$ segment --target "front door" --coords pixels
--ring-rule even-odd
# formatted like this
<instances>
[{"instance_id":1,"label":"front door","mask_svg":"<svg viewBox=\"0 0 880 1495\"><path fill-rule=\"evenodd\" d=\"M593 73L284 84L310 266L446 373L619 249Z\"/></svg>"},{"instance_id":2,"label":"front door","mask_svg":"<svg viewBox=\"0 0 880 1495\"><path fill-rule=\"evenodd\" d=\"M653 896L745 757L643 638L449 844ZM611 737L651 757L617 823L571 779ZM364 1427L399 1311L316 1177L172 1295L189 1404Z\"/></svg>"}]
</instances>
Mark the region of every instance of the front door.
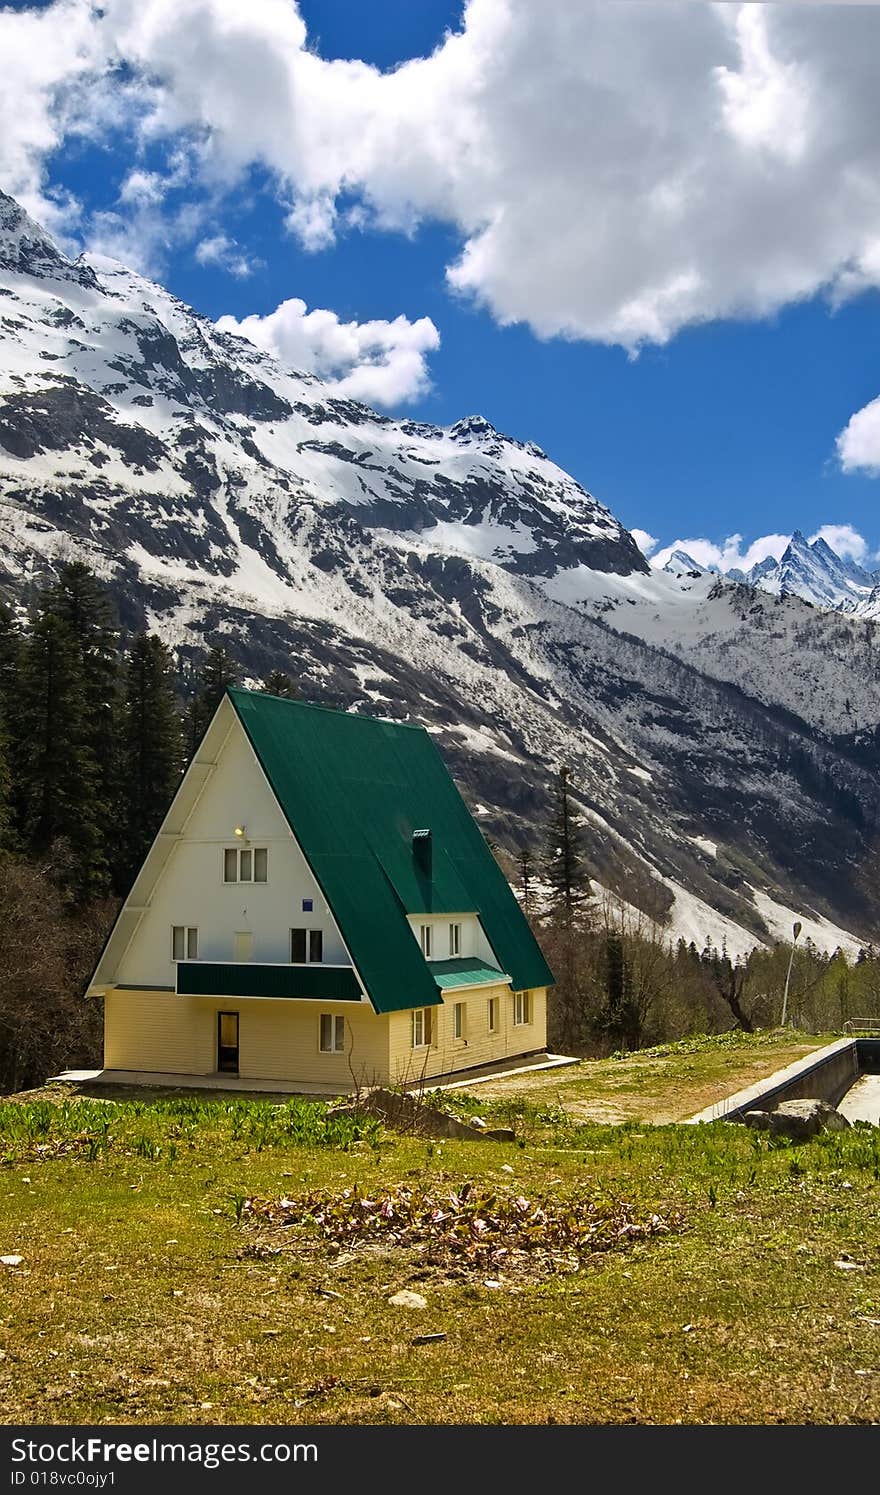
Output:
<instances>
[{"instance_id":1,"label":"front door","mask_svg":"<svg viewBox=\"0 0 880 1495\"><path fill-rule=\"evenodd\" d=\"M218 1012L218 1021L217 1071L225 1073L238 1074L239 1070L239 1014L235 1012Z\"/></svg>"}]
</instances>

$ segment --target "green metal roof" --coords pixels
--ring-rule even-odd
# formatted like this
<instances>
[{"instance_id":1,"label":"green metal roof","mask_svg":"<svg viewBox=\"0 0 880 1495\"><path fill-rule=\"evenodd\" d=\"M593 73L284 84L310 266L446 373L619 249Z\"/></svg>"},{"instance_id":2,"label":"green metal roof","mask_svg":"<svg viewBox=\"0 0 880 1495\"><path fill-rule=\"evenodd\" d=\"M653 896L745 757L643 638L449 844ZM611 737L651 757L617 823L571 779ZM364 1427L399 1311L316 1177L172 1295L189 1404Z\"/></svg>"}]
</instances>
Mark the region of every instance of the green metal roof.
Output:
<instances>
[{"instance_id":1,"label":"green metal roof","mask_svg":"<svg viewBox=\"0 0 880 1495\"><path fill-rule=\"evenodd\" d=\"M494 952L517 989L550 985L554 979L512 892L453 781L431 737L422 727L330 710L262 693L231 689L227 692L282 810L328 902L376 1012L439 1004L442 999L430 964L425 962L405 915L477 912ZM427 873L413 852L413 831L431 829L431 870Z\"/></svg>"},{"instance_id":2,"label":"green metal roof","mask_svg":"<svg viewBox=\"0 0 880 1495\"><path fill-rule=\"evenodd\" d=\"M177 992L181 995L203 995L229 997L254 997L278 999L311 999L329 1001L360 1001L361 991L353 969L312 964L303 966L250 964L245 962L225 964L196 961L177 963Z\"/></svg>"},{"instance_id":3,"label":"green metal roof","mask_svg":"<svg viewBox=\"0 0 880 1495\"><path fill-rule=\"evenodd\" d=\"M507 983L510 979L507 974L477 958L462 957L430 962L430 971L442 991L450 989L461 988L492 983Z\"/></svg>"}]
</instances>

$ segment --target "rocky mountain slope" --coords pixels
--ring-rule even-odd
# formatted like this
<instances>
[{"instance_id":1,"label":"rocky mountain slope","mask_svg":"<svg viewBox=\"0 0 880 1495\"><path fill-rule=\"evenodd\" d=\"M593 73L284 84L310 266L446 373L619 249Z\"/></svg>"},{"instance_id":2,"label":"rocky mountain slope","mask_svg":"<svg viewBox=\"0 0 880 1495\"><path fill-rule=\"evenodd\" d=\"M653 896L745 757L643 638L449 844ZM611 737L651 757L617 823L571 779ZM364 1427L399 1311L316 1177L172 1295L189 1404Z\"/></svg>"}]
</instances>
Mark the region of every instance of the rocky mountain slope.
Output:
<instances>
[{"instance_id":1,"label":"rocky mountain slope","mask_svg":"<svg viewBox=\"0 0 880 1495\"><path fill-rule=\"evenodd\" d=\"M79 556L109 582L126 628L152 627L186 656L225 635L254 681L276 664L296 677L306 698L379 714L417 718L429 725L491 837L508 850L541 839L554 767L568 762L587 821L594 878L690 939L726 941L731 952L788 930L794 908L822 944L870 939L880 904L871 861L880 797L876 768L880 697L873 624L704 575L654 573L615 517L534 445L503 436L477 416L445 429L384 415L332 396L318 378L284 368L242 339L224 333L163 290L107 259L68 260L14 202L0 195L0 592L23 606L58 560Z\"/></svg>"}]
</instances>

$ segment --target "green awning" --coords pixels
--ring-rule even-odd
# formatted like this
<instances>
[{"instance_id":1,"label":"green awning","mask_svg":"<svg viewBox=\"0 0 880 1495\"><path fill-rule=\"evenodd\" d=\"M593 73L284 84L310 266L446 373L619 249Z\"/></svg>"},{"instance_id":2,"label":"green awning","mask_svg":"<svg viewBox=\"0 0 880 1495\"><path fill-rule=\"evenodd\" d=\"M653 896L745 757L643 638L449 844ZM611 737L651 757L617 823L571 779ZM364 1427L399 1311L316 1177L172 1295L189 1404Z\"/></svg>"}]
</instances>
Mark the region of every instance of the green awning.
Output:
<instances>
[{"instance_id":1,"label":"green awning","mask_svg":"<svg viewBox=\"0 0 880 1495\"><path fill-rule=\"evenodd\" d=\"M507 974L477 958L461 957L440 961L429 962L429 969L441 990L483 985L494 983L509 983L511 978Z\"/></svg>"},{"instance_id":2,"label":"green awning","mask_svg":"<svg viewBox=\"0 0 880 1495\"><path fill-rule=\"evenodd\" d=\"M301 966L240 963L221 964L200 962L179 962L177 966L177 993L181 995L281 999L298 999L332 1001L359 1001L362 993L352 968L325 966L314 964Z\"/></svg>"}]
</instances>

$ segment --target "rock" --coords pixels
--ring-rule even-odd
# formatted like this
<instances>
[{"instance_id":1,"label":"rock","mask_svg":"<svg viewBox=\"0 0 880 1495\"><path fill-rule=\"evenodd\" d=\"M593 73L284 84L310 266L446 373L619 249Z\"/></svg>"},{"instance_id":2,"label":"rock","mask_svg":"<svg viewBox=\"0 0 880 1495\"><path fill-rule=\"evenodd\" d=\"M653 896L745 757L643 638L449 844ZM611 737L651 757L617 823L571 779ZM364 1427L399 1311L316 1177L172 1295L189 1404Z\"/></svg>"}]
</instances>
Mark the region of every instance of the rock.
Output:
<instances>
[{"instance_id":1,"label":"rock","mask_svg":"<svg viewBox=\"0 0 880 1495\"><path fill-rule=\"evenodd\" d=\"M783 1102L772 1111L754 1110L745 1113L743 1121L748 1126L769 1131L772 1135L785 1136L794 1141L807 1141L822 1130L834 1131L848 1129L850 1125L849 1121L831 1105L819 1099L808 1098Z\"/></svg>"},{"instance_id":2,"label":"rock","mask_svg":"<svg viewBox=\"0 0 880 1495\"><path fill-rule=\"evenodd\" d=\"M419 1294L408 1290L401 1290L388 1299L390 1305L420 1310L427 1308L428 1304L426 1299Z\"/></svg>"},{"instance_id":3,"label":"rock","mask_svg":"<svg viewBox=\"0 0 880 1495\"><path fill-rule=\"evenodd\" d=\"M22 1263L23 1259L22 1255L12 1254L0 1256L0 1263L6 1266L13 1267L17 1267Z\"/></svg>"}]
</instances>

